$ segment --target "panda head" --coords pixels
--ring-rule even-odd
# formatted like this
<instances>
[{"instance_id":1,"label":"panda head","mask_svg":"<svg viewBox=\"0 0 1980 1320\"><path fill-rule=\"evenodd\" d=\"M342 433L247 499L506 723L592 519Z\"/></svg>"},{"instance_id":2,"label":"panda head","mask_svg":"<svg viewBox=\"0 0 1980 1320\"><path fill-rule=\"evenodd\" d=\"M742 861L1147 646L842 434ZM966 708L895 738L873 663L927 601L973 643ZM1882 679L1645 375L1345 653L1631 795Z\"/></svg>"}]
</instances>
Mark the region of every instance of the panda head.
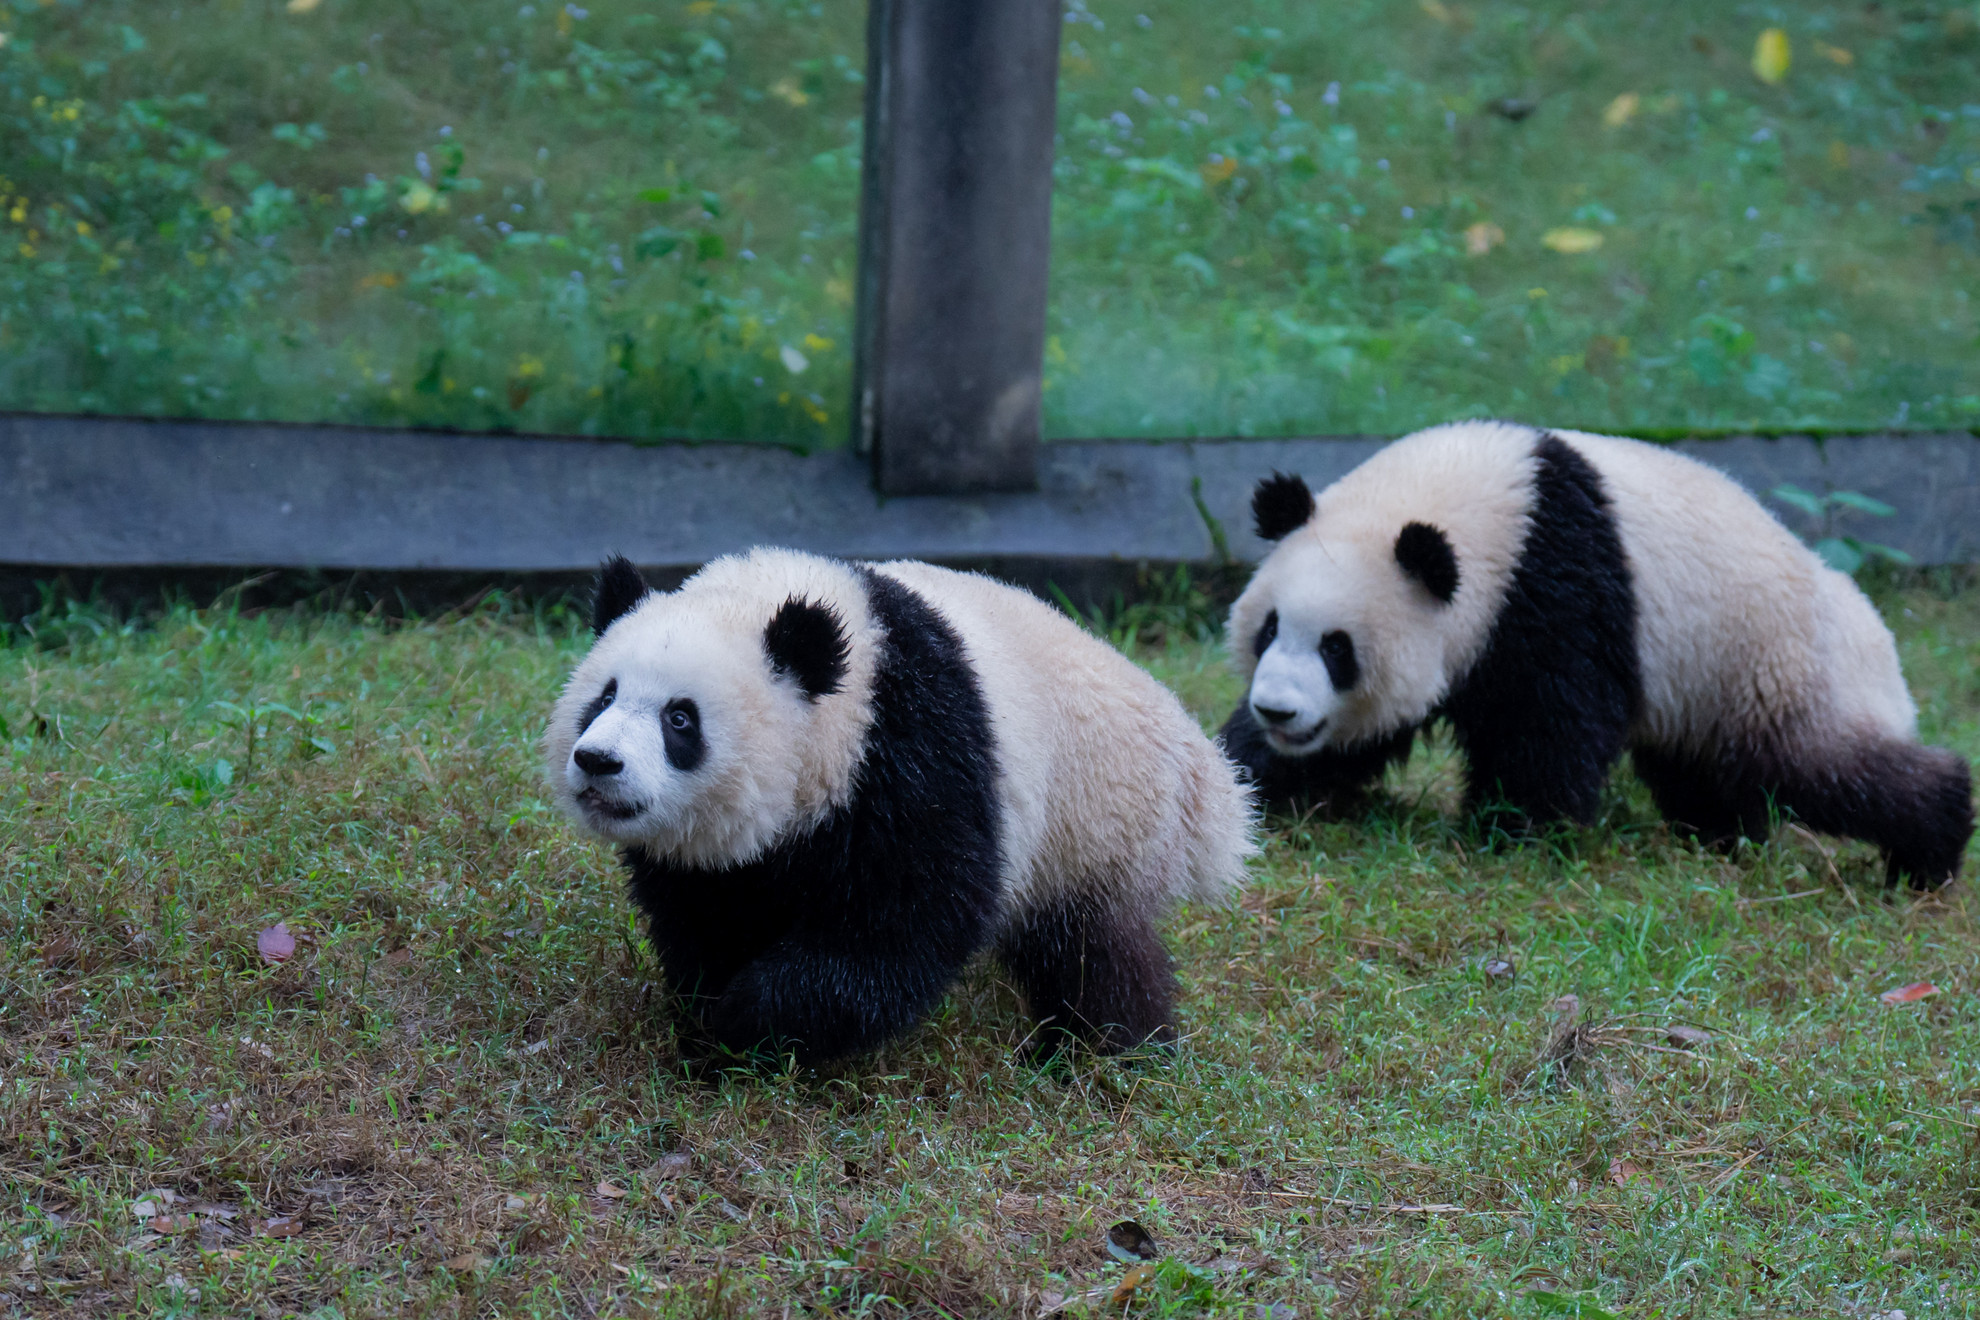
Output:
<instances>
[{"instance_id":1,"label":"panda head","mask_svg":"<svg viewBox=\"0 0 1980 1320\"><path fill-rule=\"evenodd\" d=\"M1234 661L1249 681L1247 707L1273 751L1292 757L1360 743L1420 722L1443 695L1449 654L1450 622L1463 571L1447 533L1427 521L1357 518L1317 519L1315 501L1302 479L1274 474L1254 492L1254 509L1259 537L1278 542L1232 609L1229 635Z\"/></svg>"},{"instance_id":2,"label":"panda head","mask_svg":"<svg viewBox=\"0 0 1980 1320\"><path fill-rule=\"evenodd\" d=\"M577 667L555 709L546 739L546 770L560 807L596 834L680 863L716 867L746 862L845 800L862 746L873 646L862 586L846 566L787 552L759 551L715 562L672 594L650 590L631 563L618 557L603 565L595 597L592 650Z\"/></svg>"}]
</instances>

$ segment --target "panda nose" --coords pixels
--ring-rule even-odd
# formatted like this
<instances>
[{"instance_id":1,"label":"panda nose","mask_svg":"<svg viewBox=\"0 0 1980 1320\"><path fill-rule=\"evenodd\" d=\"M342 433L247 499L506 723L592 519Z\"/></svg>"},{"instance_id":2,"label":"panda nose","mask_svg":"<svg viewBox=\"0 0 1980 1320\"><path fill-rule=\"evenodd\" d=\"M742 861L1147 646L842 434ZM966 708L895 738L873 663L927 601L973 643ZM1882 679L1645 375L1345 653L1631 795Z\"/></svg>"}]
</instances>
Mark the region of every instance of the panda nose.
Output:
<instances>
[{"instance_id":1,"label":"panda nose","mask_svg":"<svg viewBox=\"0 0 1980 1320\"><path fill-rule=\"evenodd\" d=\"M1297 712L1254 705L1252 710L1264 722L1271 725L1282 725L1295 718Z\"/></svg>"},{"instance_id":2,"label":"panda nose","mask_svg":"<svg viewBox=\"0 0 1980 1320\"><path fill-rule=\"evenodd\" d=\"M620 773L624 768L624 763L612 755L585 748L579 748L573 752L573 758L579 768L589 775L601 777L608 777Z\"/></svg>"}]
</instances>

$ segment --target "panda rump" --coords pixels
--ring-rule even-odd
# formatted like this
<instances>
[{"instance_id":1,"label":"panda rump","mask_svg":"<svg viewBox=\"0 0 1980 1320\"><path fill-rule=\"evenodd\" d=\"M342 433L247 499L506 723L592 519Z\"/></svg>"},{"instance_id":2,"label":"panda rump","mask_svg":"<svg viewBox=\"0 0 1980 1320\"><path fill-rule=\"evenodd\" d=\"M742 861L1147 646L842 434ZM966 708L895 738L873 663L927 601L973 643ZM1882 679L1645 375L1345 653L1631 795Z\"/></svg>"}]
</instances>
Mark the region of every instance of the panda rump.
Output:
<instances>
[{"instance_id":1,"label":"panda rump","mask_svg":"<svg viewBox=\"0 0 1980 1320\"><path fill-rule=\"evenodd\" d=\"M973 955L992 949L1044 1029L1041 1050L1070 1037L1111 1052L1172 1036L1172 975L1154 923L1177 900L1223 900L1239 885L1253 845L1251 801L1233 769L1164 687L1035 597L983 577L910 562L861 566L778 549L715 560L671 594L629 589L624 561L609 561L601 574L596 641L557 703L546 740L546 771L561 806L582 824L618 843L680 1010L684 1044L699 1051L772 1049L812 1063L872 1048L923 1018Z\"/></svg>"},{"instance_id":2,"label":"panda rump","mask_svg":"<svg viewBox=\"0 0 1980 1320\"><path fill-rule=\"evenodd\" d=\"M1777 816L1873 843L1885 852L1890 879L1932 886L1956 877L1974 823L1969 764L1953 751L1920 745L1893 637L1854 582L1826 566L1726 475L1666 448L1636 441L1497 423L1456 423L1400 438L1313 498L1299 479L1275 473L1258 487L1258 515L1279 540L1231 610L1232 655L1250 690L1224 728L1225 744L1270 802L1322 799L1361 787L1407 756L1419 725L1444 718L1467 762L1469 806L1506 811L1514 822L1591 821L1608 771L1625 749L1665 817L1706 841L1762 840Z\"/></svg>"}]
</instances>

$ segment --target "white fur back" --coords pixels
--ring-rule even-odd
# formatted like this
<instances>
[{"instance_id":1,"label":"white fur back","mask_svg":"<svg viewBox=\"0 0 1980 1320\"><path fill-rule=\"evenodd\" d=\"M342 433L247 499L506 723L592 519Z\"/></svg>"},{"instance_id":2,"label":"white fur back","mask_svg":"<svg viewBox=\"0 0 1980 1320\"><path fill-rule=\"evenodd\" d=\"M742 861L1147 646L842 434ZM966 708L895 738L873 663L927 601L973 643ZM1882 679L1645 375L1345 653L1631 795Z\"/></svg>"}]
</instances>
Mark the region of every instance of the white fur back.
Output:
<instances>
[{"instance_id":1,"label":"white fur back","mask_svg":"<svg viewBox=\"0 0 1980 1320\"><path fill-rule=\"evenodd\" d=\"M1697 752L1728 738L1749 744L1753 734L1786 735L1791 744L1831 743L1865 731L1908 740L1915 736L1915 707L1903 681L1894 641L1869 601L1851 579L1827 566L1732 480L1714 468L1665 448L1639 441L1556 431L1602 474L1633 574L1639 613L1637 631L1646 705L1637 737L1659 748Z\"/></svg>"},{"instance_id":2,"label":"white fur back","mask_svg":"<svg viewBox=\"0 0 1980 1320\"><path fill-rule=\"evenodd\" d=\"M926 600L954 628L974 666L989 710L998 749L1005 824L1006 915L1064 894L1099 891L1131 904L1158 907L1176 899L1220 900L1243 884L1245 859L1255 853L1252 806L1233 769L1168 690L1111 648L1032 595L982 576L914 562L892 562L875 567Z\"/></svg>"}]
</instances>

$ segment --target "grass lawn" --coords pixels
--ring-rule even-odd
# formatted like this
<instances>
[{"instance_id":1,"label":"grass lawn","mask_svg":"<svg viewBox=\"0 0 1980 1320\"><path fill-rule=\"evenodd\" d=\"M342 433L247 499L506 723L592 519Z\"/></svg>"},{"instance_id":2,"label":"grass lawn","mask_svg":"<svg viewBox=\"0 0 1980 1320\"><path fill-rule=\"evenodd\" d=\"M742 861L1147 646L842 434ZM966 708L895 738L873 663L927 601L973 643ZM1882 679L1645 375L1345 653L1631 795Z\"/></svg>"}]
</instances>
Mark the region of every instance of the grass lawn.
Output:
<instances>
[{"instance_id":1,"label":"grass lawn","mask_svg":"<svg viewBox=\"0 0 1980 1320\"><path fill-rule=\"evenodd\" d=\"M1969 1L1720 3L1710 0L1068 0L1060 89L1046 421L1050 436L1392 432L1479 413L1634 433L1749 427L1971 427L1980 416L1980 320L1969 293L1980 270L1980 110L1973 84L1980 14ZM3 0L0 25L0 408L308 420L835 444L845 440L864 48L857 0ZM1753 67L1762 32L1786 34L1788 66Z\"/></svg>"},{"instance_id":2,"label":"grass lawn","mask_svg":"<svg viewBox=\"0 0 1980 1320\"><path fill-rule=\"evenodd\" d=\"M539 788L535 744L554 688L585 642L571 613L507 611L497 599L466 615L398 627L327 613L172 612L142 631L74 613L0 655L0 1315L1027 1315L1049 1302L1120 1315L1103 1291L1129 1276L1103 1249L1110 1225L1136 1219L1164 1253L1126 1297L1130 1315L1980 1315L1980 947L1971 879L1931 898L1887 897L1870 853L1792 834L1729 859L1675 843L1624 772L1597 827L1524 848L1493 846L1452 818L1456 781L1447 751L1419 752L1371 815L1334 823L1277 819L1241 907L1180 912L1168 929L1184 984L1184 1042L1171 1058L1032 1071L1014 1058L1024 1027L1010 991L980 968L927 1025L876 1056L818 1075L684 1081L612 857L551 813ZM1940 583L1880 588L1931 738L1980 756L1980 591ZM1208 723L1237 695L1210 643L1172 639L1137 651ZM257 935L280 921L296 939L292 958L266 966ZM1943 992L1898 1008L1879 994L1921 980Z\"/></svg>"}]
</instances>

